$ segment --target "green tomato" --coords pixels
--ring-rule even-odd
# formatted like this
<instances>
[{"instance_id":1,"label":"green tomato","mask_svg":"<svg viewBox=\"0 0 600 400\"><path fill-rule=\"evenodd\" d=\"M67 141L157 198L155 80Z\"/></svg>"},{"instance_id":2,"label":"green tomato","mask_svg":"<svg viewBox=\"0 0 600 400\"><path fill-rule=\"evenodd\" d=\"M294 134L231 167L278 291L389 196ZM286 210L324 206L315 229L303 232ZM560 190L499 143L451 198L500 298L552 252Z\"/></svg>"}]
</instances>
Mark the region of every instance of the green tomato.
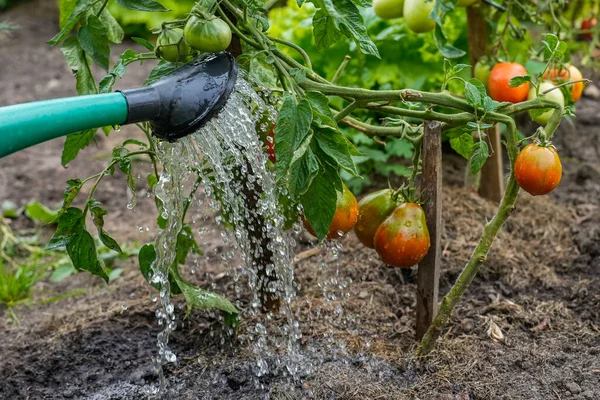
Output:
<instances>
[{"instance_id":1,"label":"green tomato","mask_svg":"<svg viewBox=\"0 0 600 400\"><path fill-rule=\"evenodd\" d=\"M529 111L531 117L533 121L541 125L545 125L547 124L555 109L550 109L540 115L536 114L535 110ZM549 100L554 101L558 103L564 108L564 96L560 89L555 89L543 96ZM547 81L540 83L540 94L555 87L552 82ZM532 87L529 92L528 96L528 100L532 100L537 97L535 87Z\"/></svg>"},{"instance_id":2,"label":"green tomato","mask_svg":"<svg viewBox=\"0 0 600 400\"><path fill-rule=\"evenodd\" d=\"M426 2L425 0L405 0L404 7L404 16L407 26L416 33L422 33L432 31L435 27L435 21L429 17L430 14L435 4L435 1Z\"/></svg>"},{"instance_id":3,"label":"green tomato","mask_svg":"<svg viewBox=\"0 0 600 400\"><path fill-rule=\"evenodd\" d=\"M459 0L457 4L455 5L458 7L465 7L470 6L474 4L480 0Z\"/></svg>"},{"instance_id":4,"label":"green tomato","mask_svg":"<svg viewBox=\"0 0 600 400\"><path fill-rule=\"evenodd\" d=\"M490 65L486 63L481 60L480 60L475 64L474 69L474 74L475 78L481 82L486 88L487 89L491 72L491 65Z\"/></svg>"},{"instance_id":5,"label":"green tomato","mask_svg":"<svg viewBox=\"0 0 600 400\"><path fill-rule=\"evenodd\" d=\"M191 47L187 44L183 38L183 30L179 28L173 29L163 29L160 33L157 39L155 54L159 57L170 62L178 62L183 60L192 53Z\"/></svg>"},{"instance_id":6,"label":"green tomato","mask_svg":"<svg viewBox=\"0 0 600 400\"><path fill-rule=\"evenodd\" d=\"M232 33L230 27L221 19L216 17L206 20L193 15L186 24L184 30L184 36L186 41L195 49L202 52L212 52L214 53L222 51L228 48L232 39Z\"/></svg>"},{"instance_id":7,"label":"green tomato","mask_svg":"<svg viewBox=\"0 0 600 400\"><path fill-rule=\"evenodd\" d=\"M391 19L403 17L404 0L373 0L373 8L376 15L383 19Z\"/></svg>"}]
</instances>

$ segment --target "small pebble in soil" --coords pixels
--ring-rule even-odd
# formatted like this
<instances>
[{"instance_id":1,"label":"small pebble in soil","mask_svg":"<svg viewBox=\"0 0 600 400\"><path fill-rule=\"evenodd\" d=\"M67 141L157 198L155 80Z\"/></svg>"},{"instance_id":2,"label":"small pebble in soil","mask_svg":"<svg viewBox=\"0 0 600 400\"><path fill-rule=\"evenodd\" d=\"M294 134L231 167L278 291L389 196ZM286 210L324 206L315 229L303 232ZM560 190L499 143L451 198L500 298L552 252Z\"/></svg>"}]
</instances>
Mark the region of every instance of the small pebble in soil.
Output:
<instances>
[{"instance_id":1,"label":"small pebble in soil","mask_svg":"<svg viewBox=\"0 0 600 400\"><path fill-rule=\"evenodd\" d=\"M581 388L577 383L573 382L567 382L565 386L571 393L576 394L580 393L581 392Z\"/></svg>"}]
</instances>

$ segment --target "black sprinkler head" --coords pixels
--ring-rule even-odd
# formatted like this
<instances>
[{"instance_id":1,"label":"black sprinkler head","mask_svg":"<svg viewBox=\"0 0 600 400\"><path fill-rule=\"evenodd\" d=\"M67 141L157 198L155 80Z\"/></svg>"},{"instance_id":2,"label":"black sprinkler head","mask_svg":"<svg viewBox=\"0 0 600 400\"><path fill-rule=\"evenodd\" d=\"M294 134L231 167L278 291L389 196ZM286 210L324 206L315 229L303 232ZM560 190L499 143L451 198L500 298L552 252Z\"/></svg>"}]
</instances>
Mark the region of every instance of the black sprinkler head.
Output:
<instances>
[{"instance_id":1,"label":"black sprinkler head","mask_svg":"<svg viewBox=\"0 0 600 400\"><path fill-rule=\"evenodd\" d=\"M185 65L147 87L125 90L121 91L127 100L128 110L128 117L127 124L146 121L151 121L152 134L167 141L173 141L195 132L220 111L225 104L234 87L238 72L237 64L233 56L225 51L220 53L201 55L192 62Z\"/></svg>"}]
</instances>

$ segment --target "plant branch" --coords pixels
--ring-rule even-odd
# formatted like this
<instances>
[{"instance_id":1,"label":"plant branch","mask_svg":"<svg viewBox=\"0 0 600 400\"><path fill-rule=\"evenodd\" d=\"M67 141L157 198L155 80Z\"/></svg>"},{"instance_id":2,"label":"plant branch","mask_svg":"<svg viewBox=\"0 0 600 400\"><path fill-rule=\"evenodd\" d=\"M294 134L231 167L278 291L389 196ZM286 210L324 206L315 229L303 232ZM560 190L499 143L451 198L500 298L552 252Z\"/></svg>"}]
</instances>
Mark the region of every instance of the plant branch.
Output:
<instances>
[{"instance_id":1,"label":"plant branch","mask_svg":"<svg viewBox=\"0 0 600 400\"><path fill-rule=\"evenodd\" d=\"M346 117L348 116L359 107L360 107L360 102L358 101L353 101L352 103L335 115L335 121L338 122L342 120Z\"/></svg>"},{"instance_id":2,"label":"plant branch","mask_svg":"<svg viewBox=\"0 0 600 400\"><path fill-rule=\"evenodd\" d=\"M575 80L562 83L551 88L541 93L543 95L549 93L554 90L558 89L564 86L570 85L581 82L583 83L590 84L594 82L588 79L578 79L580 80Z\"/></svg>"},{"instance_id":3,"label":"plant branch","mask_svg":"<svg viewBox=\"0 0 600 400\"><path fill-rule=\"evenodd\" d=\"M330 95L367 101L412 101L441 106L466 111L470 113L475 109L464 100L453 96L447 93L431 93L409 89L397 90L374 90L358 88L352 88L328 84L324 84L315 82L305 81L299 85L308 90L314 90L319 91L326 95Z\"/></svg>"},{"instance_id":4,"label":"plant branch","mask_svg":"<svg viewBox=\"0 0 600 400\"><path fill-rule=\"evenodd\" d=\"M346 67L351 59L350 55L346 55L344 59L338 68L331 81L332 84L337 84L338 81Z\"/></svg>"},{"instance_id":5,"label":"plant branch","mask_svg":"<svg viewBox=\"0 0 600 400\"><path fill-rule=\"evenodd\" d=\"M269 36L268 35L268 39L273 41L284 45L294 49L295 50L301 55L308 69L312 70L312 64L310 58L306 52L299 46L291 42L281 39Z\"/></svg>"}]
</instances>

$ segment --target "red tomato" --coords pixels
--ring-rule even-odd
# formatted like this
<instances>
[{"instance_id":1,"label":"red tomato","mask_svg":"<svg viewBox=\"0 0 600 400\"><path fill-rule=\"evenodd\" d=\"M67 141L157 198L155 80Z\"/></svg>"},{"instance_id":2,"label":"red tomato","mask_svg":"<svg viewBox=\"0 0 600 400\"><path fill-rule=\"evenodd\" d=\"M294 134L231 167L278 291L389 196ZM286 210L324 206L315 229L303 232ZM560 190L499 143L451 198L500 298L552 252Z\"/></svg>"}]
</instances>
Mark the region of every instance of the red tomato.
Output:
<instances>
[{"instance_id":1,"label":"red tomato","mask_svg":"<svg viewBox=\"0 0 600 400\"><path fill-rule=\"evenodd\" d=\"M532 195L543 195L548 193L557 187L561 180L562 174L562 167L559 156L555 148L550 146L547 147L532 143L524 148L519 154L515 162L515 177L520 187Z\"/></svg>"},{"instance_id":2,"label":"red tomato","mask_svg":"<svg viewBox=\"0 0 600 400\"><path fill-rule=\"evenodd\" d=\"M509 102L516 103L521 102L527 99L530 83L527 82L517 87L510 87L509 84L510 80L515 77L527 75L527 71L521 64L508 62L503 62L495 65L491 71L488 83L488 88L490 96L493 99L500 102Z\"/></svg>"},{"instance_id":3,"label":"red tomato","mask_svg":"<svg viewBox=\"0 0 600 400\"><path fill-rule=\"evenodd\" d=\"M597 24L597 19L594 17L590 18L588 18L582 21L581 28L581 30L590 30L594 28ZM589 32L587 33L583 33L581 36L583 39L592 41L593 37L593 33Z\"/></svg>"},{"instance_id":4,"label":"red tomato","mask_svg":"<svg viewBox=\"0 0 600 400\"><path fill-rule=\"evenodd\" d=\"M421 206L415 203L403 203L396 208L393 212L379 227L374 238L375 249L385 264L402 268L409 268L422 260L429 250L430 244L430 239L424 212Z\"/></svg>"}]
</instances>

